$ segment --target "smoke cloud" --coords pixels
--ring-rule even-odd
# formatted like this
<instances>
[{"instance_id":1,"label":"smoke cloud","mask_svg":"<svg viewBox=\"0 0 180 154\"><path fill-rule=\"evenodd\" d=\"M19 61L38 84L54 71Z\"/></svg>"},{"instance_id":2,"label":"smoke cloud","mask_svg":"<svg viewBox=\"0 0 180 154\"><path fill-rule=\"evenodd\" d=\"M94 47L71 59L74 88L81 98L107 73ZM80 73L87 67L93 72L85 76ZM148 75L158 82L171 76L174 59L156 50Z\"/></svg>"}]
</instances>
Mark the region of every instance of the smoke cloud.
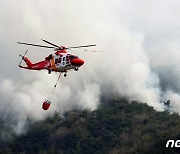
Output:
<instances>
[{"instance_id":1,"label":"smoke cloud","mask_svg":"<svg viewBox=\"0 0 180 154\"><path fill-rule=\"evenodd\" d=\"M100 96L104 94L110 95L115 93L120 96L126 97L130 100L136 100L147 103L159 111L163 111L163 105L160 101L171 100L171 105L174 111L180 113L180 77L179 61L180 57L179 46L180 37L179 33L180 29L180 24L179 17L180 11L178 7L180 2L177 0L161 0L157 1L153 0L146 2L142 0L135 1L127 0L114 0L108 1L98 0L94 1L73 0L69 1L65 0L60 1L56 0L51 1L43 0L36 1L20 0L16 2L12 0L9 1L1 0L0 5L0 35L0 44L1 54L0 59L1 63L0 68L1 73L0 80L0 115L3 121L18 133L23 133L28 116L36 121L42 119L52 114L57 110L63 114L66 111L77 108L94 110L98 107ZM68 51L86 60L84 66L77 72L69 72L67 78L62 77L56 89L53 88L59 74L53 73L49 76L46 71L29 71L18 68L19 59L18 54L24 52L28 47L29 51L27 56L34 62L41 60L52 52L51 50L17 45L16 42L20 41L40 44L44 44L39 40L43 38L60 45L69 46L81 45L94 43L98 45L94 50L101 50L101 53ZM41 105L45 99L50 99L52 102L51 108L46 112L41 109Z\"/></svg>"}]
</instances>

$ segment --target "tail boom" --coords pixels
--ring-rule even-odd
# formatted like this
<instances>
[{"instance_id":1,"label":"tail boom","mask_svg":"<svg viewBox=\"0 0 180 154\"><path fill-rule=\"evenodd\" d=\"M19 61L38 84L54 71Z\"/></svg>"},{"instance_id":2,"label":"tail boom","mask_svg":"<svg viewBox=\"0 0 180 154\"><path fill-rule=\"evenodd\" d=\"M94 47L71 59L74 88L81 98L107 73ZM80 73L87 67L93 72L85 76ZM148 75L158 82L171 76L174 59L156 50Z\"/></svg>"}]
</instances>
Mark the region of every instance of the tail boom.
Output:
<instances>
[{"instance_id":1,"label":"tail boom","mask_svg":"<svg viewBox=\"0 0 180 154\"><path fill-rule=\"evenodd\" d=\"M19 65L20 69L21 68L32 70L39 70L48 69L48 68L50 64L51 63L47 60L41 61L37 63L33 64L27 57L23 56L22 58L25 62L27 64L27 68L26 66Z\"/></svg>"}]
</instances>

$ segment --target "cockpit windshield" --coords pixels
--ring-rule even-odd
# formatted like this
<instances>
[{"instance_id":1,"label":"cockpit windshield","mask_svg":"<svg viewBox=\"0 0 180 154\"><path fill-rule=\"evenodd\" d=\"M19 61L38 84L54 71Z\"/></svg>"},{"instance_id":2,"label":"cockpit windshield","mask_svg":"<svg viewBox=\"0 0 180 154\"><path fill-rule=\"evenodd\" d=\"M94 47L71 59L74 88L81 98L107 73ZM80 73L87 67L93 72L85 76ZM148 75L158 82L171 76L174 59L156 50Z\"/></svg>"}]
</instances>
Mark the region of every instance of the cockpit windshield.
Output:
<instances>
[{"instance_id":1,"label":"cockpit windshield","mask_svg":"<svg viewBox=\"0 0 180 154\"><path fill-rule=\"evenodd\" d=\"M69 59L72 60L78 58L77 56L71 55L70 54Z\"/></svg>"}]
</instances>

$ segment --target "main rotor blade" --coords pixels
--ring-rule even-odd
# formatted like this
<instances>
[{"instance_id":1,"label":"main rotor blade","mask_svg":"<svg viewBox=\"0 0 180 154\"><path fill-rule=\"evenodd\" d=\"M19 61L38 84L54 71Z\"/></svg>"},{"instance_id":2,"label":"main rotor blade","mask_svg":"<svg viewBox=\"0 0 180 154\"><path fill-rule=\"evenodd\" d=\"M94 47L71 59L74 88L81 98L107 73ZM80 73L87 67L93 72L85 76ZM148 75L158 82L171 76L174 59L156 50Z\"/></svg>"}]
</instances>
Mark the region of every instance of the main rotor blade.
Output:
<instances>
[{"instance_id":1,"label":"main rotor blade","mask_svg":"<svg viewBox=\"0 0 180 154\"><path fill-rule=\"evenodd\" d=\"M82 48L86 47L97 46L95 45L81 45L83 46L71 47L65 48L65 49L78 48Z\"/></svg>"},{"instance_id":2,"label":"main rotor blade","mask_svg":"<svg viewBox=\"0 0 180 154\"><path fill-rule=\"evenodd\" d=\"M53 47L47 46L34 44L29 43L17 42L19 44L27 45L40 47L47 48L55 48Z\"/></svg>"},{"instance_id":3,"label":"main rotor blade","mask_svg":"<svg viewBox=\"0 0 180 154\"><path fill-rule=\"evenodd\" d=\"M59 46L48 41L43 39L40 39L43 41L51 45L59 48Z\"/></svg>"},{"instance_id":4,"label":"main rotor blade","mask_svg":"<svg viewBox=\"0 0 180 154\"><path fill-rule=\"evenodd\" d=\"M82 51L93 52L103 52L103 51L91 50L84 50Z\"/></svg>"}]
</instances>

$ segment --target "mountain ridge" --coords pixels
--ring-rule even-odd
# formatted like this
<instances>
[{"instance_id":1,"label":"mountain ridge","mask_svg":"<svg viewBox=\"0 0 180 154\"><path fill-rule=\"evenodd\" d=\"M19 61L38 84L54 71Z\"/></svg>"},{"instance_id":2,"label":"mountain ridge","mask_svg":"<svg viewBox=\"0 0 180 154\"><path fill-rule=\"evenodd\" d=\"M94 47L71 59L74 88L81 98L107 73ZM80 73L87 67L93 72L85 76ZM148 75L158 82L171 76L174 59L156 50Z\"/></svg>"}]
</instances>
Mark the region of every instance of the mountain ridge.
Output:
<instances>
[{"instance_id":1,"label":"mountain ridge","mask_svg":"<svg viewBox=\"0 0 180 154\"><path fill-rule=\"evenodd\" d=\"M12 141L4 143L0 141L0 153L72 153L110 153L114 154L123 153L178 153L180 149L176 148L167 148L165 147L167 140L172 139L176 140L180 139L180 116L176 113L171 113L167 111L157 112L154 108L149 106L145 103L141 103L136 101L129 102L124 98L109 98L102 98L98 109L93 111L88 110L72 110L64 114L64 116L60 116L60 112L55 112L53 116L49 117L44 120L34 122L34 121L29 120L28 125L28 130L26 134L18 135L20 136L15 135Z\"/></svg>"}]
</instances>

